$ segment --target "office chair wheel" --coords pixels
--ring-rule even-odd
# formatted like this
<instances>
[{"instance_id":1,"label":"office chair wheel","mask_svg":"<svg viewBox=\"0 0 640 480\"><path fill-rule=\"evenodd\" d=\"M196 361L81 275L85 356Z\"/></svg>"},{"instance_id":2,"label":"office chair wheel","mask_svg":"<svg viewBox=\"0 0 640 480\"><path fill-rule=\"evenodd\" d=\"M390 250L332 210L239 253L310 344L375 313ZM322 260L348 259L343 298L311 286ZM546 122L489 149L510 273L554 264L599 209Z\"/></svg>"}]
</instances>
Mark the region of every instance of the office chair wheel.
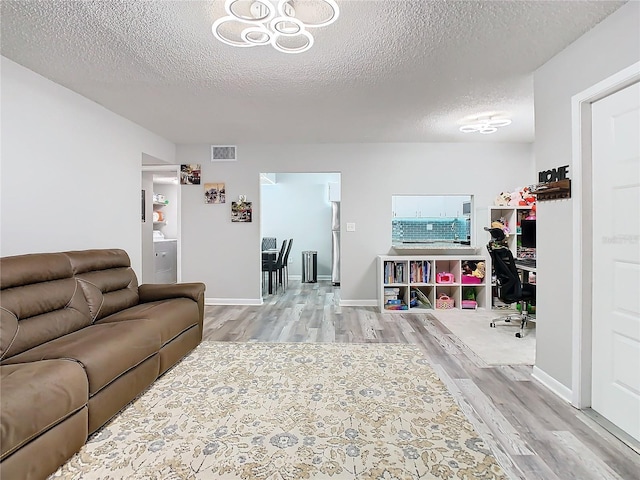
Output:
<instances>
[{"instance_id":1,"label":"office chair wheel","mask_svg":"<svg viewBox=\"0 0 640 480\"><path fill-rule=\"evenodd\" d=\"M522 338L522 336L520 332L519 332L515 334L515 337L520 338Z\"/></svg>"}]
</instances>

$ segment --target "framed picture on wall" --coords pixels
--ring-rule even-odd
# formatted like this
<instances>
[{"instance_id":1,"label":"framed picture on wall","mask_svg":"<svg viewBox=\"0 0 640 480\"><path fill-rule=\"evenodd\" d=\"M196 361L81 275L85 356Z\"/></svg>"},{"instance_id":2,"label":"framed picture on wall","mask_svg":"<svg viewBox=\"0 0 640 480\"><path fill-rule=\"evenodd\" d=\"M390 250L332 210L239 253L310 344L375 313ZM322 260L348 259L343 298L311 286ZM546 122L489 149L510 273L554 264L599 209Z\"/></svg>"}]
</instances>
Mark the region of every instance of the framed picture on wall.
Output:
<instances>
[{"instance_id":1,"label":"framed picture on wall","mask_svg":"<svg viewBox=\"0 0 640 480\"><path fill-rule=\"evenodd\" d=\"M180 170L180 184L185 185L200 185L201 171L201 164L182 164Z\"/></svg>"},{"instance_id":2,"label":"framed picture on wall","mask_svg":"<svg viewBox=\"0 0 640 480\"><path fill-rule=\"evenodd\" d=\"M204 186L205 204L218 204L225 203L226 200L225 183L205 183Z\"/></svg>"},{"instance_id":3,"label":"framed picture on wall","mask_svg":"<svg viewBox=\"0 0 640 480\"><path fill-rule=\"evenodd\" d=\"M231 222L252 222L252 202L236 202L232 202Z\"/></svg>"}]
</instances>

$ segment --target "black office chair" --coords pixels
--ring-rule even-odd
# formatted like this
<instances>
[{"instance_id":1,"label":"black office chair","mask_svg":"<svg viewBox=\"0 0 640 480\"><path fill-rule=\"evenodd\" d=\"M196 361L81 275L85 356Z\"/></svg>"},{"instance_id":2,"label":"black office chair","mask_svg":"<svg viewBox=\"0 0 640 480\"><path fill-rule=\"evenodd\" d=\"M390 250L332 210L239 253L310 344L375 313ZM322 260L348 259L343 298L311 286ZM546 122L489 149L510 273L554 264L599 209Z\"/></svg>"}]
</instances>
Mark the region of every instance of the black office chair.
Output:
<instances>
[{"instance_id":1,"label":"black office chair","mask_svg":"<svg viewBox=\"0 0 640 480\"><path fill-rule=\"evenodd\" d=\"M273 260L273 256L269 254L263 254L262 264L263 280L264 282L264 274L266 273L271 276L271 280L272 284L275 288L276 293L277 292L277 288L280 283L281 273L284 256L287 243L287 240L284 240L281 247L275 262Z\"/></svg>"},{"instance_id":2,"label":"black office chair","mask_svg":"<svg viewBox=\"0 0 640 480\"><path fill-rule=\"evenodd\" d=\"M490 327L496 327L496 321L502 321L509 323L513 320L520 320L520 331L514 335L519 338L524 337L525 328L529 319L526 303L530 302L535 299L535 286L528 284L523 284L521 280L515 265L515 260L511 251L506 244L504 232L498 228L484 229L491 233L492 238L487 247L492 261L493 271L496 277L496 281L498 292L498 298L506 304L520 302L520 312L497 318L491 321Z\"/></svg>"}]
</instances>

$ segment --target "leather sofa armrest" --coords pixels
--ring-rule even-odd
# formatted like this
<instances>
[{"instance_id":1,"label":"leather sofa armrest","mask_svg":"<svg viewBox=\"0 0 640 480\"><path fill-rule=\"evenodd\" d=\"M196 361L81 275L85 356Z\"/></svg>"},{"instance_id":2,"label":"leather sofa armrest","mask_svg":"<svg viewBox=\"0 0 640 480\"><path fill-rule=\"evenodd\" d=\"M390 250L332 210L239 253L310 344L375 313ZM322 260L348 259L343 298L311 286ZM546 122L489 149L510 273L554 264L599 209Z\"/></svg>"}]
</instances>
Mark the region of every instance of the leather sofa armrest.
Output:
<instances>
[{"instance_id":1,"label":"leather sofa armrest","mask_svg":"<svg viewBox=\"0 0 640 480\"><path fill-rule=\"evenodd\" d=\"M195 282L193 283L163 284L144 284L139 286L138 291L141 304L143 303L174 298L186 297L198 302L203 301L204 297L205 283Z\"/></svg>"}]
</instances>

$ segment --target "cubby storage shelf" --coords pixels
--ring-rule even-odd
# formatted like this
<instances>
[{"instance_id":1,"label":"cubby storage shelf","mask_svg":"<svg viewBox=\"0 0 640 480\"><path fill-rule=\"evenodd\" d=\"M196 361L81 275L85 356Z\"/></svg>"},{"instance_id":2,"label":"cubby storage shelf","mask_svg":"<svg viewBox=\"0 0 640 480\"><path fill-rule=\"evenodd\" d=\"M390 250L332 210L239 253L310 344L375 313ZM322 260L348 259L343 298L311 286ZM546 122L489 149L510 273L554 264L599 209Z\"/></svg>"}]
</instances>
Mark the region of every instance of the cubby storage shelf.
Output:
<instances>
[{"instance_id":1,"label":"cubby storage shelf","mask_svg":"<svg viewBox=\"0 0 640 480\"><path fill-rule=\"evenodd\" d=\"M462 308L462 300L467 299L468 289L472 289L478 308L485 308L491 304L491 288L486 277L479 283L473 284L463 283L463 262L487 262L487 258L481 255L399 256L379 255L378 260L378 302L380 311L384 313L390 313L401 311L423 312L436 310L436 301L442 293L454 300L454 308ZM438 283L438 274L446 273L452 275L452 283Z\"/></svg>"}]
</instances>

